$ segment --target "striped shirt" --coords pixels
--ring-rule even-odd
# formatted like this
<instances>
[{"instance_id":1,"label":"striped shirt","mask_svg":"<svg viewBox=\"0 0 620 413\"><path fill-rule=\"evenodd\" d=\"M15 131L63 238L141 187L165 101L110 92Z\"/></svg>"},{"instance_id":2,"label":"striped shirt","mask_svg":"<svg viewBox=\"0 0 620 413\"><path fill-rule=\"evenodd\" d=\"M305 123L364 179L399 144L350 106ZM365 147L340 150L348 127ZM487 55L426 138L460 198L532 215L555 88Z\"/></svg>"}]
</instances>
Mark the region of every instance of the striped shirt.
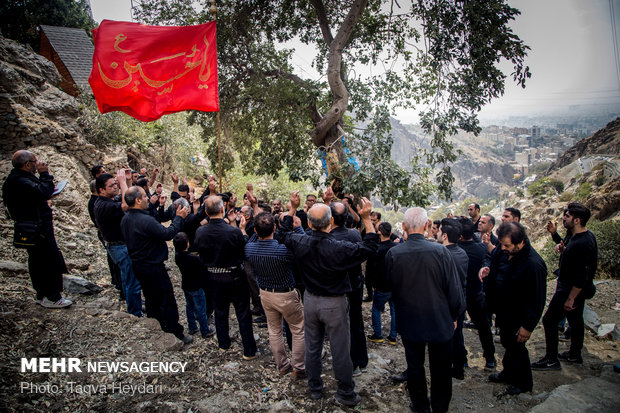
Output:
<instances>
[{"instance_id":1,"label":"striped shirt","mask_svg":"<svg viewBox=\"0 0 620 413\"><path fill-rule=\"evenodd\" d=\"M294 287L294 281L292 273L291 264L293 260L293 256L286 246L273 239L260 240L252 237L245 247L245 256L252 266L258 284L261 289L282 289Z\"/></svg>"}]
</instances>

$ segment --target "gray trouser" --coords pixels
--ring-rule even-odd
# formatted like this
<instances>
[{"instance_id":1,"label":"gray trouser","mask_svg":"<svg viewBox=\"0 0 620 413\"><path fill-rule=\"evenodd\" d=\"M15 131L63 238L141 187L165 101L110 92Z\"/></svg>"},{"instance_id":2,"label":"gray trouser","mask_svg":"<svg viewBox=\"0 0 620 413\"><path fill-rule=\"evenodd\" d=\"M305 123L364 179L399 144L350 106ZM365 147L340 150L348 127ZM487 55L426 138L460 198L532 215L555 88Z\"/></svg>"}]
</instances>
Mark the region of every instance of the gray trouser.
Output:
<instances>
[{"instance_id":1,"label":"gray trouser","mask_svg":"<svg viewBox=\"0 0 620 413\"><path fill-rule=\"evenodd\" d=\"M346 398L355 397L354 389L355 385L352 374L353 368L350 356L350 333L348 312L349 308L347 296L327 297L313 295L306 290L304 297L304 314L305 342L306 348L305 363L310 391L320 393L323 389L323 382L321 378L322 364L321 356L325 333L327 333L330 343L334 375L338 384L337 394Z\"/></svg>"}]
</instances>

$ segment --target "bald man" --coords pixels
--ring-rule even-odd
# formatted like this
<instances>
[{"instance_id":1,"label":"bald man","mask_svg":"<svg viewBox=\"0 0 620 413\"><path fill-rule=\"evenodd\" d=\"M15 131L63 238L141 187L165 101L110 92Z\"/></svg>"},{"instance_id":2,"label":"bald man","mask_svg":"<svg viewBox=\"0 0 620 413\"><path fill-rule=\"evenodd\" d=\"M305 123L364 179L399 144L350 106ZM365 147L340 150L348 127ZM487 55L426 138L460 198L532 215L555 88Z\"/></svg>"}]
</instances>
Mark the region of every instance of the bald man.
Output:
<instances>
[{"instance_id":1,"label":"bald man","mask_svg":"<svg viewBox=\"0 0 620 413\"><path fill-rule=\"evenodd\" d=\"M13 168L4 183L2 189L4 202L11 217L15 222L16 226L26 223L38 223L39 237L34 245L27 247L28 257L28 267L33 286L36 292L36 302L45 308L65 308L71 305L72 301L62 298L63 281L62 274L68 272L62 254L57 245L54 234L52 211L47 201L51 198L55 187L53 178L45 162L37 160L36 156L31 152L26 150L18 150L12 157Z\"/></svg>"},{"instance_id":2,"label":"bald man","mask_svg":"<svg viewBox=\"0 0 620 413\"><path fill-rule=\"evenodd\" d=\"M364 197L359 214L368 234L363 241L357 242L339 241L330 233L333 223L331 208L324 204L315 204L308 212L308 222L312 232L311 236L293 233L293 217L300 204L299 191L294 191L290 198L291 208L282 223L282 241L294 255L303 277L306 288L304 296L304 313L306 352L305 364L311 398L316 400L322 398L323 388L321 357L325 333L329 337L332 354L333 371L338 384L338 388L335 397L337 403L348 406L356 406L362 398L355 392L355 384L353 378L353 366L350 353L349 304L347 296L352 290L348 270L359 265L377 251L379 238L370 220L371 202Z\"/></svg>"}]
</instances>

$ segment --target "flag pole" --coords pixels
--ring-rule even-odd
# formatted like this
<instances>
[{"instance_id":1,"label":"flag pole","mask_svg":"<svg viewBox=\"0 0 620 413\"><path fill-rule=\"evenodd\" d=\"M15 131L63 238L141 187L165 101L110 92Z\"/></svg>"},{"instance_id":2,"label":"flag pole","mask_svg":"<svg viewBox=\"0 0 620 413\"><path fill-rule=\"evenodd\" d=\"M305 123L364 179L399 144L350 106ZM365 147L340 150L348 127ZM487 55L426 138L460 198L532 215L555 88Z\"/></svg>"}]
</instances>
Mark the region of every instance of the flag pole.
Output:
<instances>
[{"instance_id":1,"label":"flag pole","mask_svg":"<svg viewBox=\"0 0 620 413\"><path fill-rule=\"evenodd\" d=\"M221 150L221 139L220 116L220 112L218 109L217 116L217 125L218 147L218 165L219 169L218 173L219 179L219 192L222 193L222 173ZM213 17L213 21L216 21L216 17L217 9L215 5L215 0L211 0L211 6L209 10Z\"/></svg>"}]
</instances>

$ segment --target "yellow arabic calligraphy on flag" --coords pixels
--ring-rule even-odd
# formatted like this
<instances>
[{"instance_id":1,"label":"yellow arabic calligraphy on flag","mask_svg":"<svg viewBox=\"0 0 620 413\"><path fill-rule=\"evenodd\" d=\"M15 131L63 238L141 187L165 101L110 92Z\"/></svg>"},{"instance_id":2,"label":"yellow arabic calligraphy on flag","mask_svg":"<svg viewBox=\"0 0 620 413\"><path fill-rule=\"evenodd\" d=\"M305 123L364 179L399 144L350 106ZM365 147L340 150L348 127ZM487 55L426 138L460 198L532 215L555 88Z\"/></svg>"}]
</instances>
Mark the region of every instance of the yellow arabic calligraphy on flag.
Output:
<instances>
[{"instance_id":1,"label":"yellow arabic calligraphy on flag","mask_svg":"<svg viewBox=\"0 0 620 413\"><path fill-rule=\"evenodd\" d=\"M215 22L194 26L181 26L171 27L142 25L142 24L104 20L98 28L94 30L95 52L93 56L93 66L89 81L99 109L103 113L114 111L122 111L135 118L144 121L156 120L165 114L186 110L219 111L216 40L216 27Z\"/></svg>"}]
</instances>

